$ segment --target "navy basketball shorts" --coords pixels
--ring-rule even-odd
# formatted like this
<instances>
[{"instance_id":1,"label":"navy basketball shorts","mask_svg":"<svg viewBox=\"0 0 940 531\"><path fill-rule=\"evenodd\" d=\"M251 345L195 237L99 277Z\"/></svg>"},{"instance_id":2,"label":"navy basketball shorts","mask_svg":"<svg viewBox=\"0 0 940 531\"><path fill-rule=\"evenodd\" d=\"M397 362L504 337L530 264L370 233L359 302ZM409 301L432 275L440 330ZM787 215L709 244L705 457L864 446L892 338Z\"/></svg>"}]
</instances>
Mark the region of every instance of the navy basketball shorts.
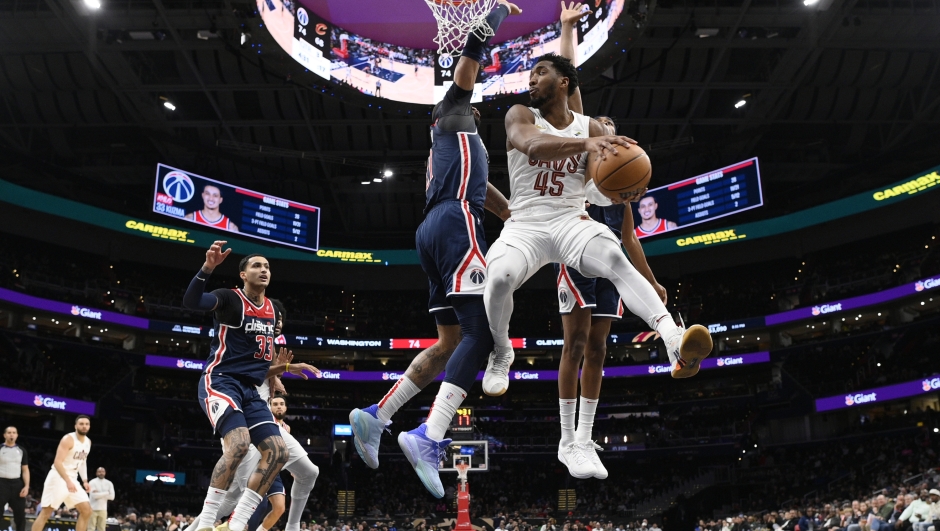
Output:
<instances>
[{"instance_id":1,"label":"navy basketball shorts","mask_svg":"<svg viewBox=\"0 0 940 531\"><path fill-rule=\"evenodd\" d=\"M487 249L482 223L465 201L446 201L437 205L429 212L416 232L416 244L421 265L429 279L429 312L454 311L448 300L449 296L483 295L486 278L486 267L485 256Z\"/></svg>"},{"instance_id":2,"label":"navy basketball shorts","mask_svg":"<svg viewBox=\"0 0 940 531\"><path fill-rule=\"evenodd\" d=\"M286 495L286 490L282 480L279 474L275 476L273 483L266 494L266 497L270 497L276 495Z\"/></svg>"},{"instance_id":3,"label":"navy basketball shorts","mask_svg":"<svg viewBox=\"0 0 940 531\"><path fill-rule=\"evenodd\" d=\"M619 293L613 283L605 278L588 278L581 275L578 271L563 264L553 264L556 274L557 293L559 302L559 313L563 315L570 314L576 305L582 308L591 308L591 317L603 317L617 319L621 319L623 314L623 304Z\"/></svg>"},{"instance_id":4,"label":"navy basketball shorts","mask_svg":"<svg viewBox=\"0 0 940 531\"><path fill-rule=\"evenodd\" d=\"M249 429L252 443L256 446L271 435L280 436L280 431L270 410L253 385L242 382L228 375L212 373L202 373L198 386L198 396L200 405L218 436L223 437L231 430L241 427Z\"/></svg>"}]
</instances>

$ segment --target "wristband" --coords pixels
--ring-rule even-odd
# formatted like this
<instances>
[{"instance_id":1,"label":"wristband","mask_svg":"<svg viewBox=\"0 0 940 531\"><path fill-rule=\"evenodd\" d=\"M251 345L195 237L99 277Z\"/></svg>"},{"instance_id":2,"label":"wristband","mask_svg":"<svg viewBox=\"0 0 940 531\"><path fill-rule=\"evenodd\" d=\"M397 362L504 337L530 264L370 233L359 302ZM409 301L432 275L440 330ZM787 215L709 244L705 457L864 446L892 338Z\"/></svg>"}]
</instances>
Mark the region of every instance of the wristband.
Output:
<instances>
[{"instance_id":1,"label":"wristband","mask_svg":"<svg viewBox=\"0 0 940 531\"><path fill-rule=\"evenodd\" d=\"M287 363L285 368L285 372L289 372L289 365L291 364Z\"/></svg>"}]
</instances>

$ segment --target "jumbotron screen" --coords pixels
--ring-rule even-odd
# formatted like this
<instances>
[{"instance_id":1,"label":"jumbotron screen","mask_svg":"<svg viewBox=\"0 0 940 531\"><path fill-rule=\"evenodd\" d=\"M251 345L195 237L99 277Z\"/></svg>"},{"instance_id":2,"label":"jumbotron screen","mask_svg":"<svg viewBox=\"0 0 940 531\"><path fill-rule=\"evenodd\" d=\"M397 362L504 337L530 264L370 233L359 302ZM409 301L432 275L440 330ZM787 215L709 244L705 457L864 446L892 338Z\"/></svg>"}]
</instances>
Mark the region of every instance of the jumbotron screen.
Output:
<instances>
[{"instance_id":1,"label":"jumbotron screen","mask_svg":"<svg viewBox=\"0 0 940 531\"><path fill-rule=\"evenodd\" d=\"M641 238L691 226L762 206L763 200L757 157L681 181L650 190L637 203L631 203L634 213L635 233Z\"/></svg>"},{"instance_id":2,"label":"jumbotron screen","mask_svg":"<svg viewBox=\"0 0 940 531\"><path fill-rule=\"evenodd\" d=\"M304 67L322 77L354 88L366 94L409 103L434 104L441 99L452 81L457 59L430 49L415 49L381 42L358 35L336 26L295 1L267 0L258 3L265 26L282 48ZM542 54L560 51L560 23L553 23L528 34L495 44L483 62L473 95L474 102L525 92L528 87L528 72ZM591 5L592 13L584 16L577 27L576 64L581 66L605 43L623 9L624 0L595 0ZM550 4L556 10L559 4Z\"/></svg>"},{"instance_id":3,"label":"jumbotron screen","mask_svg":"<svg viewBox=\"0 0 940 531\"><path fill-rule=\"evenodd\" d=\"M271 242L312 251L318 250L319 236L320 208L238 187L191 173L159 163L157 168L153 206L153 212L209 227Z\"/></svg>"}]
</instances>

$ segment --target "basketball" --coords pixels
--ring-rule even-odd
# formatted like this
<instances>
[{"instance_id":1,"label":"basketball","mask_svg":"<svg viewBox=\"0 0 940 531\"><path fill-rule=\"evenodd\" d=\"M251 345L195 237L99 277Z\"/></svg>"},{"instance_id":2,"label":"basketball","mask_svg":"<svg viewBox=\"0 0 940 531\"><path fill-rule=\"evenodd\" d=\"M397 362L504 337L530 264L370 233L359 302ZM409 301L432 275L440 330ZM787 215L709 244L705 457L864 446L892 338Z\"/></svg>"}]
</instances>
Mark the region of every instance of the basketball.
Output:
<instances>
[{"instance_id":1,"label":"basketball","mask_svg":"<svg viewBox=\"0 0 940 531\"><path fill-rule=\"evenodd\" d=\"M615 144L616 156L609 154L605 160L601 160L594 152L589 155L587 166L589 175L591 175L599 191L606 196L613 199L619 199L620 194L646 188L651 178L651 162L645 151L637 145L632 145L629 149Z\"/></svg>"}]
</instances>

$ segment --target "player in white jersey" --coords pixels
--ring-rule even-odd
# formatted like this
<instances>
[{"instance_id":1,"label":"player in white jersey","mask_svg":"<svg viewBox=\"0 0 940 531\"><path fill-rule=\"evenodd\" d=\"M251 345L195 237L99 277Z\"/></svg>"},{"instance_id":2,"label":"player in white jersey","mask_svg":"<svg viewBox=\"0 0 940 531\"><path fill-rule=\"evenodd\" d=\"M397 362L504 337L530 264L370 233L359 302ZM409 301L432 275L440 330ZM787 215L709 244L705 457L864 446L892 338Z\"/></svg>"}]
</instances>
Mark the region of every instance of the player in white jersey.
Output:
<instances>
[{"instance_id":1,"label":"player in white jersey","mask_svg":"<svg viewBox=\"0 0 940 531\"><path fill-rule=\"evenodd\" d=\"M75 420L75 431L62 437L58 445L53 465L45 480L40 504L41 509L32 526L32 531L43 531L47 521L64 501L67 508L77 508L79 515L74 531L86 531L88 522L92 514L88 494L90 490L87 469L87 458L91 448L91 441L87 436L90 426L90 417L81 414ZM81 477L84 487L76 483L79 476Z\"/></svg>"},{"instance_id":2,"label":"player in white jersey","mask_svg":"<svg viewBox=\"0 0 940 531\"><path fill-rule=\"evenodd\" d=\"M616 287L628 309L656 329L664 340L673 370L672 377L688 377L698 373L700 361L712 350L712 340L706 328L696 324L686 330L675 323L651 284L634 267L621 252L620 243L607 227L592 220L584 209L585 168L588 152L604 159L618 155L614 145L629 150L634 141L622 136L608 135L606 129L596 121L569 109L569 98L579 98L577 70L567 58L554 54L541 56L529 75L530 106L514 105L505 118L511 190L510 209L512 215L486 256L488 281L484 293L487 314L495 344L483 379L483 391L492 396L499 396L508 389L509 371L514 355L509 338L509 322L513 308L512 293L545 264L557 262L578 270L586 277L608 278ZM620 195L620 203L633 200L639 191Z\"/></svg>"}]
</instances>

